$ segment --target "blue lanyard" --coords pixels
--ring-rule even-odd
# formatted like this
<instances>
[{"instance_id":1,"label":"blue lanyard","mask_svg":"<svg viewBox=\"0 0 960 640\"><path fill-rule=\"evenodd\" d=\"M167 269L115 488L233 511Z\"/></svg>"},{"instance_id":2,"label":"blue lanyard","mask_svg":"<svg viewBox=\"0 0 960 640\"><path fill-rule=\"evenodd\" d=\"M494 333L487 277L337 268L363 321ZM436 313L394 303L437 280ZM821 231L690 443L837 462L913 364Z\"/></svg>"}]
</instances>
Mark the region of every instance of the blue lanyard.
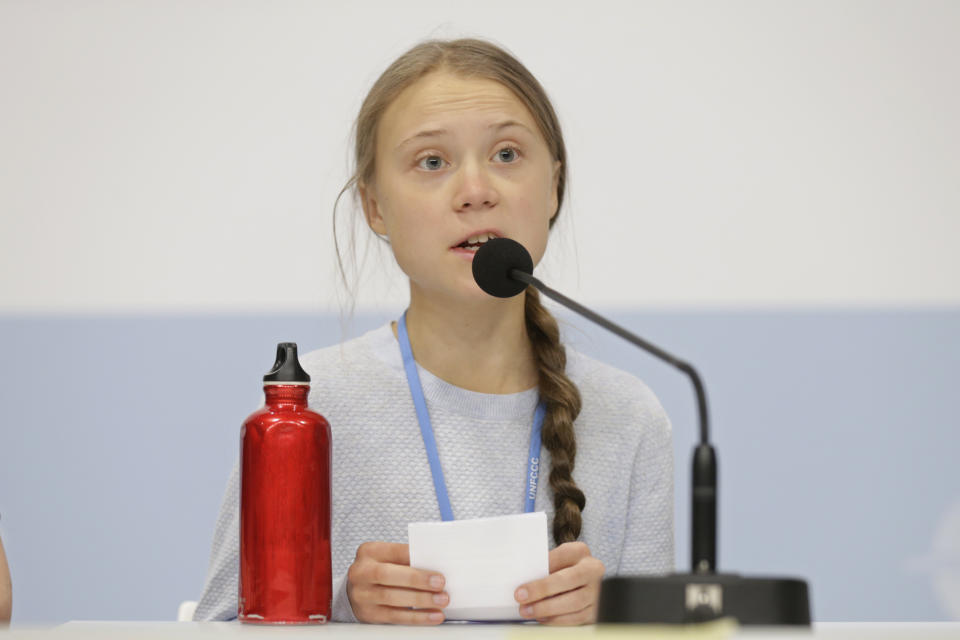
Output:
<instances>
[{"instance_id":1,"label":"blue lanyard","mask_svg":"<svg viewBox=\"0 0 960 640\"><path fill-rule=\"evenodd\" d=\"M415 361L412 352L406 326L406 311L398 323L399 342L407 379L428 458L441 515L443 521L452 521L454 518L448 495L434 435ZM525 497L525 513L533 512L538 483L541 441L541 432L546 408L544 402L539 402L535 411L530 442L528 472L524 481Z\"/></svg>"}]
</instances>

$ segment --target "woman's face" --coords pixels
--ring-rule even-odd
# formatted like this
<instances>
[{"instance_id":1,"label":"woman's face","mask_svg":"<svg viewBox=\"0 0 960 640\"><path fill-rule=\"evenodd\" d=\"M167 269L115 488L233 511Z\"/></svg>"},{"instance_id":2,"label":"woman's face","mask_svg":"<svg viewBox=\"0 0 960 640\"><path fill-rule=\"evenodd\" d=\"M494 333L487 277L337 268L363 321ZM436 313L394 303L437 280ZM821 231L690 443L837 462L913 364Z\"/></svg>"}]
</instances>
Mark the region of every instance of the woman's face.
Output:
<instances>
[{"instance_id":1,"label":"woman's face","mask_svg":"<svg viewBox=\"0 0 960 640\"><path fill-rule=\"evenodd\" d=\"M477 246L490 235L515 239L529 251L536 265L545 252L550 219L556 214L559 163L553 159L535 121L524 105L508 88L492 80L463 77L444 71L428 74L399 94L381 116L376 143L375 176L371 184L360 186L366 219L374 231L388 236L398 264L411 280L411 286L428 295L478 298L486 296L473 281L471 263ZM476 246L464 246L471 239Z\"/></svg>"}]
</instances>

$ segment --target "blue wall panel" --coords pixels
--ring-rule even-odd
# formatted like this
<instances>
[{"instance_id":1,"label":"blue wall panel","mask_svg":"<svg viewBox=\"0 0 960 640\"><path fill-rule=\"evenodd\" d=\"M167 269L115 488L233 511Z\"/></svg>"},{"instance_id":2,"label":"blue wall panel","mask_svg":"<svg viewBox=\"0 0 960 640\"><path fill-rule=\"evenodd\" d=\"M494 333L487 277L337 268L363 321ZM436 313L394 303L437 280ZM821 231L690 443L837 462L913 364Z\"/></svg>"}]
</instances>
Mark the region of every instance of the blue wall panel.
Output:
<instances>
[{"instance_id":1,"label":"blue wall panel","mask_svg":"<svg viewBox=\"0 0 960 640\"><path fill-rule=\"evenodd\" d=\"M861 311L608 312L621 323L697 365L706 382L720 462L720 568L745 573L802 575L811 581L816 620L949 620L960 595L934 592L934 571L960 571L960 561L931 551L932 537L951 509L960 508L960 480L954 466L960 441L953 391L960 366L960 311ZM260 378L272 363L277 341L294 340L305 351L339 341L343 333L338 316L157 316L117 317L0 317L0 398L5 416L0 427L0 525L14 580L14 623L47 623L78 619L172 619L180 600L197 598L202 587L212 530L227 475L237 455L239 423L260 402ZM563 316L567 340L577 348L640 376L655 390L672 418L675 436L678 567L688 569L688 472L696 430L692 388L681 375L574 317ZM352 320L352 335L384 323L386 316L361 315Z\"/></svg>"}]
</instances>

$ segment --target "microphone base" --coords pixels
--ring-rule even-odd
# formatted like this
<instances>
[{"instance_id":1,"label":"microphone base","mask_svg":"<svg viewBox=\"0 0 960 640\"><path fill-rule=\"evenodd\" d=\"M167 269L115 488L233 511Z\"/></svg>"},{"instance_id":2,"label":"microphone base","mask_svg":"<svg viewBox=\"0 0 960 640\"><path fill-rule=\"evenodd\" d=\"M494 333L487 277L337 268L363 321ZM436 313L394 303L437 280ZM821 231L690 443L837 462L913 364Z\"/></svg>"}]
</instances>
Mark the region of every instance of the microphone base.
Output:
<instances>
[{"instance_id":1,"label":"microphone base","mask_svg":"<svg viewBox=\"0 0 960 640\"><path fill-rule=\"evenodd\" d=\"M733 617L742 625L784 625L811 626L808 585L806 581L798 578L768 577L747 577L736 574L702 574L677 573L664 576L620 576L604 579L601 586L597 623L638 623L683 624L703 622L724 617Z\"/></svg>"}]
</instances>

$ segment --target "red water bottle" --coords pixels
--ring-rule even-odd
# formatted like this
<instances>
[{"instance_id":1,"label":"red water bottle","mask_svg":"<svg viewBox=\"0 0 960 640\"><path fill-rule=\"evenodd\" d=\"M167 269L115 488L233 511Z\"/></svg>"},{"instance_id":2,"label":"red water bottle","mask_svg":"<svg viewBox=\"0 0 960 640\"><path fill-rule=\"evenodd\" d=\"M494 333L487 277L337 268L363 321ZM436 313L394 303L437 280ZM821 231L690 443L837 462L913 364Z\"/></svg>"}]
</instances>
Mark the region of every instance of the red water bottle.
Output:
<instances>
[{"instance_id":1,"label":"red water bottle","mask_svg":"<svg viewBox=\"0 0 960 640\"><path fill-rule=\"evenodd\" d=\"M265 406L248 416L241 429L240 480L240 559L238 616L242 622L268 624L307 624L328 622L331 614L332 586L330 537L331 533L331 433L329 424L322 416L308 408L309 376L299 365L296 343L280 343L274 368L264 376Z\"/></svg>"}]
</instances>

